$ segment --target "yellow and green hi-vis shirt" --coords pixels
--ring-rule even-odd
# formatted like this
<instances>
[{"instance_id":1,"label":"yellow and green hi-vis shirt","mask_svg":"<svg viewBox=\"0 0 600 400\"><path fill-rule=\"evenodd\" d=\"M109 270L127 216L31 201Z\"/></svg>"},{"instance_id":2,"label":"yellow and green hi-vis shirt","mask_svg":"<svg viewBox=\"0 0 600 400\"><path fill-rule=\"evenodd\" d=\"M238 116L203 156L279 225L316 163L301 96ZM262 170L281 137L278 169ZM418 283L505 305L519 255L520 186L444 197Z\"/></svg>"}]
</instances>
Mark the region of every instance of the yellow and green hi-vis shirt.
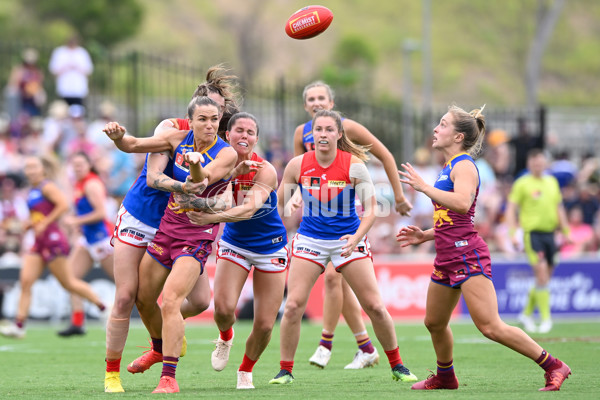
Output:
<instances>
[{"instance_id":1,"label":"yellow and green hi-vis shirt","mask_svg":"<svg viewBox=\"0 0 600 400\"><path fill-rule=\"evenodd\" d=\"M519 221L522 229L526 232L536 231L545 232L552 232L557 229L559 223L557 210L562 198L558 182L552 175L544 175L539 178L529 174L517 179L514 183L509 196L508 200L518 205L519 209Z\"/></svg>"}]
</instances>

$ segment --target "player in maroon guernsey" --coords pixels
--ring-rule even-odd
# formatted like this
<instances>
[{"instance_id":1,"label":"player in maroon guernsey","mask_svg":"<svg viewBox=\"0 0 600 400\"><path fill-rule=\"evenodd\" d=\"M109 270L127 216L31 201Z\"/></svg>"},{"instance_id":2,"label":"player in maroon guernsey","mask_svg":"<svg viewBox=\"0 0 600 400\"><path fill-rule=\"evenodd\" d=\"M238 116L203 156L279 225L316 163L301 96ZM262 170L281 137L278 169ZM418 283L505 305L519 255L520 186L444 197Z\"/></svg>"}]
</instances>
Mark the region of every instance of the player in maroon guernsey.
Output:
<instances>
[{"instance_id":1,"label":"player in maroon guernsey","mask_svg":"<svg viewBox=\"0 0 600 400\"><path fill-rule=\"evenodd\" d=\"M21 291L16 318L14 323L0 327L0 334L8 337L23 338L25 334L25 324L28 316L31 299L32 286L41 275L46 265L64 288L85 298L103 310L104 306L89 284L77 278L67 265L67 258L70 249L67 237L58 224L59 219L69 208L69 203L59 187L49 179L54 169L54 164L46 158L30 157L25 160L24 172L31 186L27 201L30 212L30 226L35 236L34 243L24 256L20 276Z\"/></svg>"},{"instance_id":2,"label":"player in maroon guernsey","mask_svg":"<svg viewBox=\"0 0 600 400\"><path fill-rule=\"evenodd\" d=\"M480 183L479 172L472 158L480 151L485 131L485 119L480 108L469 113L456 106L451 106L434 131L432 147L442 153L445 159L445 165L433 186L426 183L409 163L401 164L405 171L400 171L401 181L430 197L434 205L434 227L424 231L414 225L401 228L396 238L404 247L418 244L434 239L436 251L433 271L427 294L425 324L430 332L437 358L437 374L433 374L427 379L414 384L411 389L421 390L440 389L457 389L459 385L453 367L453 335L448 323L462 293L475 326L487 337L533 360L544 369L546 384L540 391L557 391L572 372L568 366L548 353L519 328L507 325L500 319L495 291L491 278L491 260L487 245L475 230L473 222L476 202Z\"/></svg>"}]
</instances>

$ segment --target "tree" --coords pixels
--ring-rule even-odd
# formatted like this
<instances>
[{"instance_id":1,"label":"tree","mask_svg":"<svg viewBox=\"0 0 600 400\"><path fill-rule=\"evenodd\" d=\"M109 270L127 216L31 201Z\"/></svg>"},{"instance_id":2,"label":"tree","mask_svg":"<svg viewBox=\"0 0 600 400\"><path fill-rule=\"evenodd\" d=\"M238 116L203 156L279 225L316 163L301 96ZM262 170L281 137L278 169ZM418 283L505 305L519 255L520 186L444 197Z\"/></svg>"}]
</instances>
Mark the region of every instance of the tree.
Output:
<instances>
[{"instance_id":1,"label":"tree","mask_svg":"<svg viewBox=\"0 0 600 400\"><path fill-rule=\"evenodd\" d=\"M538 105L538 89L541 72L542 62L542 58L546 48L555 28L556 24L564 6L565 0L538 0L538 8L537 12L535 34L528 53L525 70L524 82L526 91L526 102L528 107L532 108Z\"/></svg>"},{"instance_id":2,"label":"tree","mask_svg":"<svg viewBox=\"0 0 600 400\"><path fill-rule=\"evenodd\" d=\"M137 0L89 0L74 2L70 0L24 0L24 5L42 21L55 20L63 20L70 24L82 37L86 41L90 41L98 43L105 47L110 47L121 41L134 35L141 24L143 11Z\"/></svg>"},{"instance_id":3,"label":"tree","mask_svg":"<svg viewBox=\"0 0 600 400\"><path fill-rule=\"evenodd\" d=\"M333 61L323 67L322 74L325 81L335 87L342 87L348 89L356 89L360 86L367 91L372 88L372 80L373 74L370 72L377 61L377 55L372 45L363 36L355 34L350 34L343 37L335 47Z\"/></svg>"}]
</instances>

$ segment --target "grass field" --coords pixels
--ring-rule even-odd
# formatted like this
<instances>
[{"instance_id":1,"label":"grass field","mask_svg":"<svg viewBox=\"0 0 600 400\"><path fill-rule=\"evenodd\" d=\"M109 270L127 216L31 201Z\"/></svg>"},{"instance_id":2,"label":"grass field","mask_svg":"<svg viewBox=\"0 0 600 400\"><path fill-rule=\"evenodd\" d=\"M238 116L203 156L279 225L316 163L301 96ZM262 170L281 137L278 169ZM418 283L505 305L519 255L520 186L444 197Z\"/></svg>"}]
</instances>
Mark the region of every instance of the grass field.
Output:
<instances>
[{"instance_id":1,"label":"grass field","mask_svg":"<svg viewBox=\"0 0 600 400\"><path fill-rule=\"evenodd\" d=\"M374 341L383 357L379 366L363 370L343 370L344 366L352 360L356 347L347 326L340 326L336 334L331 362L323 371L308 364L320 336L320 325L307 323L303 327L294 370L295 383L282 386L268 385L268 381L279 371L279 324L275 329L271 343L255 367L253 374L255 391L236 391L236 371L242 359L245 340L251 328L250 323L236 323L236 336L229 364L222 372L215 372L210 366L210 355L217 330L213 325L188 325L185 330L188 341L188 354L180 360L177 375L181 391L176 398L235 398L340 399L371 398L375 399L402 398L460 399L466 398L503 399L510 397L521 400L546 397L570 399L600 399L600 386L595 366L600 355L600 324L596 320L587 322L558 322L550 334L534 336L548 351L566 361L574 372L559 393L540 393L536 390L544 385L543 371L531 361L485 338L469 323L452 323L456 343L454 363L461 386L457 391L416 392L410 390L410 385L392 381L387 361L379 343ZM123 359L121 375L126 394L107 394L103 392L105 332L99 324L88 326L87 336L64 339L54 333L59 327L46 324L30 324L26 339L12 340L0 337L0 399L85 399L112 396L127 398L147 396L157 385L161 370L160 364L143 374L133 375L126 372L126 364L139 355L143 349L137 347L145 344L147 335L141 324L132 326ZM427 378L429 368L435 370L435 358L427 330L420 324L398 324L396 328L403 362L421 379Z\"/></svg>"}]
</instances>

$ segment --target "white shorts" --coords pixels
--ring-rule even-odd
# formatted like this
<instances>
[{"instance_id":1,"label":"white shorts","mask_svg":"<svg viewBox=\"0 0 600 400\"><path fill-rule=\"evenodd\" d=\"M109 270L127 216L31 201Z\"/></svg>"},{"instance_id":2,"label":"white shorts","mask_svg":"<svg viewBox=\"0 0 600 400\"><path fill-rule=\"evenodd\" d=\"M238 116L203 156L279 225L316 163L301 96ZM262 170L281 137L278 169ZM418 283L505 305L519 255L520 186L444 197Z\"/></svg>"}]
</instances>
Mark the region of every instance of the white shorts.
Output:
<instances>
[{"instance_id":1,"label":"white shorts","mask_svg":"<svg viewBox=\"0 0 600 400\"><path fill-rule=\"evenodd\" d=\"M240 248L220 239L217 246L217 259L224 259L242 267L249 272L253 265L257 271L274 273L286 271L288 264L288 250L286 246L273 253L267 254L260 254Z\"/></svg>"},{"instance_id":2,"label":"white shorts","mask_svg":"<svg viewBox=\"0 0 600 400\"><path fill-rule=\"evenodd\" d=\"M342 247L346 244L346 240L331 240L317 239L296 233L292 241L292 257L295 257L313 262L325 269L330 260L337 271L349 262L365 258L372 258L370 248L370 244L366 236L358 243L353 252L349 257L341 257Z\"/></svg>"},{"instance_id":3,"label":"white shorts","mask_svg":"<svg viewBox=\"0 0 600 400\"><path fill-rule=\"evenodd\" d=\"M79 240L79 244L83 246L87 250L94 262L100 262L110 255L114 253L114 249L111 245L111 237L107 237L93 244L89 244L84 236L80 236Z\"/></svg>"},{"instance_id":4,"label":"white shorts","mask_svg":"<svg viewBox=\"0 0 600 400\"><path fill-rule=\"evenodd\" d=\"M122 205L119 209L118 215L116 220L115 227L111 241L111 245L114 245L115 238L121 242L135 247L146 248L156 235L157 229L145 224L134 217Z\"/></svg>"}]
</instances>

